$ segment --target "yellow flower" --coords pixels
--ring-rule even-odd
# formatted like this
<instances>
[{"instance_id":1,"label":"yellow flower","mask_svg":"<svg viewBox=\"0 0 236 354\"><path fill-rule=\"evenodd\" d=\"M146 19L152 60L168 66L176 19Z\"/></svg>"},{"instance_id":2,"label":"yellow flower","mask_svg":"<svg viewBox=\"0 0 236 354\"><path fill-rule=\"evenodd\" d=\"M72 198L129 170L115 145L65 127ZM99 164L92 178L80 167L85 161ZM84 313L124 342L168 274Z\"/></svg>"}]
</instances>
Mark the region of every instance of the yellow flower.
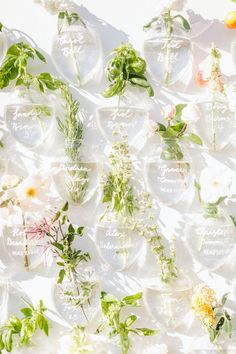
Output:
<instances>
[{"instance_id":1,"label":"yellow flower","mask_svg":"<svg viewBox=\"0 0 236 354\"><path fill-rule=\"evenodd\" d=\"M26 189L25 193L27 198L35 198L37 195L37 189L33 187L30 187Z\"/></svg>"}]
</instances>

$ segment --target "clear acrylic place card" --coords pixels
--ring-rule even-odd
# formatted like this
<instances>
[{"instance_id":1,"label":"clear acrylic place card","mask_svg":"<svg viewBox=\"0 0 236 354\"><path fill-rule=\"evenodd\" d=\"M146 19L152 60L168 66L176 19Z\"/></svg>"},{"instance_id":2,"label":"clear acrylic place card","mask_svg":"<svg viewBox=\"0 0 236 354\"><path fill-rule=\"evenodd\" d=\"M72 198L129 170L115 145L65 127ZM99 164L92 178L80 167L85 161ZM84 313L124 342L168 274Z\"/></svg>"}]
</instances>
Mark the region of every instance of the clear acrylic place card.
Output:
<instances>
[{"instance_id":1,"label":"clear acrylic place card","mask_svg":"<svg viewBox=\"0 0 236 354\"><path fill-rule=\"evenodd\" d=\"M172 85L179 81L183 81L188 76L192 74L192 66L193 60L191 43L189 39L182 36L174 35L170 41L164 34L160 34L148 39L144 40L143 50L145 58L147 62L150 73L154 79L160 83L167 85Z\"/></svg>"},{"instance_id":2,"label":"clear acrylic place card","mask_svg":"<svg viewBox=\"0 0 236 354\"><path fill-rule=\"evenodd\" d=\"M99 107L96 114L98 126L102 134L108 142L112 143L118 138L112 133L115 131L121 130L125 131L128 137L128 141L129 145L137 146L139 142L140 136L143 132L145 123L148 119L149 115L149 111L146 109L133 106L110 107Z\"/></svg>"},{"instance_id":3,"label":"clear acrylic place card","mask_svg":"<svg viewBox=\"0 0 236 354\"><path fill-rule=\"evenodd\" d=\"M54 120L54 114L53 109L51 106L40 104L10 104L5 107L5 118L7 126L10 132L17 142L21 143L21 144L30 149L36 148L42 144L50 133L52 129Z\"/></svg>"},{"instance_id":4,"label":"clear acrylic place card","mask_svg":"<svg viewBox=\"0 0 236 354\"><path fill-rule=\"evenodd\" d=\"M52 47L52 57L57 68L64 77L72 83L79 86L84 85L98 75L101 69L102 57L102 50L100 40L94 30L87 25L86 26L80 25L68 26L59 34L55 36Z\"/></svg>"},{"instance_id":5,"label":"clear acrylic place card","mask_svg":"<svg viewBox=\"0 0 236 354\"><path fill-rule=\"evenodd\" d=\"M227 215L222 214L215 218L207 218L200 214L195 214L192 218L186 225L185 230L185 235L189 251L194 259L204 267L210 270L214 270L225 264L234 251L236 243L236 229L231 220Z\"/></svg>"},{"instance_id":6,"label":"clear acrylic place card","mask_svg":"<svg viewBox=\"0 0 236 354\"><path fill-rule=\"evenodd\" d=\"M103 261L110 265L114 270L119 271L129 268L137 259L143 250L143 241L142 237L138 233L138 232L120 224L117 222L106 222L97 224L95 231L95 239L94 241L98 250L99 254Z\"/></svg>"}]
</instances>

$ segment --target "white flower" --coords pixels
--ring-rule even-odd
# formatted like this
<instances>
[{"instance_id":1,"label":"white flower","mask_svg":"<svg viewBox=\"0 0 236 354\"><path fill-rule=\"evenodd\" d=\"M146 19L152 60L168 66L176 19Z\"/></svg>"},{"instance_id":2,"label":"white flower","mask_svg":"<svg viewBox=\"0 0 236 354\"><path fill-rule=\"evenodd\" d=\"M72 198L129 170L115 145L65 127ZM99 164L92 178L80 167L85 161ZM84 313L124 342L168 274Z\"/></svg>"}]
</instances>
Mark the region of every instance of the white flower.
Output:
<instances>
[{"instance_id":1,"label":"white flower","mask_svg":"<svg viewBox=\"0 0 236 354\"><path fill-rule=\"evenodd\" d=\"M52 14L56 14L63 11L67 10L70 11L70 7L72 7L71 3L70 1L62 0L35 0L35 2L43 6L48 12Z\"/></svg>"},{"instance_id":2,"label":"white flower","mask_svg":"<svg viewBox=\"0 0 236 354\"><path fill-rule=\"evenodd\" d=\"M232 177L229 171L225 169L222 169L211 167L208 168L205 168L201 173L200 177L201 195L202 200L207 203L215 203L221 197L228 196L230 193L230 189L232 181Z\"/></svg>"},{"instance_id":3,"label":"white flower","mask_svg":"<svg viewBox=\"0 0 236 354\"><path fill-rule=\"evenodd\" d=\"M21 183L19 185L16 189L17 198L21 208L30 211L35 208L42 207L47 200L48 199L48 195L50 191L50 179L46 176L42 174L38 173L39 174L34 174L28 177Z\"/></svg>"},{"instance_id":4,"label":"white flower","mask_svg":"<svg viewBox=\"0 0 236 354\"><path fill-rule=\"evenodd\" d=\"M188 124L191 123L195 123L200 119L201 115L201 113L197 105L193 103L189 103L182 111L182 117L181 115L182 120Z\"/></svg>"},{"instance_id":5,"label":"white flower","mask_svg":"<svg viewBox=\"0 0 236 354\"><path fill-rule=\"evenodd\" d=\"M153 136L156 132L158 127L158 123L152 120L147 120L145 123L145 130L147 138L149 138Z\"/></svg>"},{"instance_id":6,"label":"white flower","mask_svg":"<svg viewBox=\"0 0 236 354\"><path fill-rule=\"evenodd\" d=\"M157 10L159 14L160 13L165 12L169 10L176 11L182 11L185 5L187 0L161 0L159 5L158 6Z\"/></svg>"}]
</instances>

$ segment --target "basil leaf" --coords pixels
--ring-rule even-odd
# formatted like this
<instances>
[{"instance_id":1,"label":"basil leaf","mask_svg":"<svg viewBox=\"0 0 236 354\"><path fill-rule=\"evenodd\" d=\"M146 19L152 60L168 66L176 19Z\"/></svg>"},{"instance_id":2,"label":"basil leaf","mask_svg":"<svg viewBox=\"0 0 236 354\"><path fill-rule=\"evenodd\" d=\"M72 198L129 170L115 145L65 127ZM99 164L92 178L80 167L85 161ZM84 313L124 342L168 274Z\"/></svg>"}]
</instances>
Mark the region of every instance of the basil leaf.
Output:
<instances>
[{"instance_id":1,"label":"basil leaf","mask_svg":"<svg viewBox=\"0 0 236 354\"><path fill-rule=\"evenodd\" d=\"M200 145L204 144L203 143L201 139L198 135L192 133L188 133L190 134L186 135L187 139L196 144Z\"/></svg>"}]
</instances>

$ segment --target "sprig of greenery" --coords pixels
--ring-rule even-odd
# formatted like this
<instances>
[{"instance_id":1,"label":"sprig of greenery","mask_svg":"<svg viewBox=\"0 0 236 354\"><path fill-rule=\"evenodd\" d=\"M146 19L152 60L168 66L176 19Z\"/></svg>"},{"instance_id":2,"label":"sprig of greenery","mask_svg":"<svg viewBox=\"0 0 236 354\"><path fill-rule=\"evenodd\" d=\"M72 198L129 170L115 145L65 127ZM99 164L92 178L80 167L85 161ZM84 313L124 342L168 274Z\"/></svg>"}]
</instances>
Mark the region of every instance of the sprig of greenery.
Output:
<instances>
[{"instance_id":1,"label":"sprig of greenery","mask_svg":"<svg viewBox=\"0 0 236 354\"><path fill-rule=\"evenodd\" d=\"M70 350L70 354L80 354L86 354L94 352L95 347L89 344L88 338L85 332L85 328L86 327L77 325L73 327L72 334L72 344Z\"/></svg>"},{"instance_id":2,"label":"sprig of greenery","mask_svg":"<svg viewBox=\"0 0 236 354\"><path fill-rule=\"evenodd\" d=\"M86 24L78 14L79 13L72 12L74 13L70 13L67 11L63 11L58 14L58 33L60 33L63 27L63 24L65 20L69 26L73 25L79 22L86 28L87 27Z\"/></svg>"},{"instance_id":3,"label":"sprig of greenery","mask_svg":"<svg viewBox=\"0 0 236 354\"><path fill-rule=\"evenodd\" d=\"M107 98L117 95L119 96L123 95L126 89L128 84L146 89L149 96L154 96L154 92L146 77L146 63L144 59L138 56L131 44L122 44L111 53L115 56L107 63L107 74L109 82L111 82L110 86L101 94Z\"/></svg>"},{"instance_id":4,"label":"sprig of greenery","mask_svg":"<svg viewBox=\"0 0 236 354\"><path fill-rule=\"evenodd\" d=\"M32 82L33 76L27 72L27 68L29 59L35 59L37 56L42 62L46 63L44 56L37 50L31 47L25 43L21 42L12 45L8 50L1 66L0 71L0 90L6 87L13 81L15 81L15 85L18 86L22 85L28 87L30 86Z\"/></svg>"},{"instance_id":5,"label":"sprig of greenery","mask_svg":"<svg viewBox=\"0 0 236 354\"><path fill-rule=\"evenodd\" d=\"M12 352L14 343L16 338L19 346L27 346L31 342L32 338L37 330L41 329L47 337L49 333L49 324L47 319L44 314L47 309L45 308L42 300L40 300L38 308L35 309L32 304L29 303L24 300L28 307L23 308L20 310L24 316L23 318L19 318L15 316L11 316L7 322L7 323L0 327L0 354L2 354L3 349L8 352Z\"/></svg>"},{"instance_id":6,"label":"sprig of greenery","mask_svg":"<svg viewBox=\"0 0 236 354\"><path fill-rule=\"evenodd\" d=\"M63 121L58 118L58 128L65 138L69 143L65 150L67 156L74 162L79 163L79 155L83 134L83 128L82 117L80 117L79 102L74 100L69 88L65 83L57 79L52 75L46 72L44 72L34 76L30 73L27 70L29 59L35 59L37 56L42 62L46 63L44 56L37 50L25 43L21 42L12 45L8 50L6 56L0 69L0 89L7 87L10 83L14 81L16 86L24 86L28 89L32 85L43 93L47 90L54 91L58 90L63 98L66 113ZM84 176L84 171L82 172L78 170L77 174L72 181L75 181L76 187L73 184L68 186L70 186L69 193L73 201L80 202L84 197L87 187L87 183L82 183L81 188L77 188L78 181L85 177L88 178L88 175Z\"/></svg>"},{"instance_id":7,"label":"sprig of greenery","mask_svg":"<svg viewBox=\"0 0 236 354\"><path fill-rule=\"evenodd\" d=\"M228 313L224 308L225 303L227 302L228 294L224 294L222 298L220 303L214 308L215 315L217 319L216 325L214 327L210 326L208 329L209 337L211 342L216 342L222 332L223 330L230 339L232 336L233 329L232 328L232 322L231 324L232 319L230 315Z\"/></svg>"},{"instance_id":8,"label":"sprig of greenery","mask_svg":"<svg viewBox=\"0 0 236 354\"><path fill-rule=\"evenodd\" d=\"M131 167L131 158L129 152L129 148L127 139L127 135L123 132L121 132L122 136L120 141L115 142L112 147L112 151L109 157L111 164L111 170L107 177L103 186L103 203L109 203L108 209L110 208L118 216L126 217L133 214L134 210L137 209L136 200L133 190L132 186L130 184L132 174Z\"/></svg>"},{"instance_id":9,"label":"sprig of greenery","mask_svg":"<svg viewBox=\"0 0 236 354\"><path fill-rule=\"evenodd\" d=\"M114 296L103 291L101 294L101 306L103 315L105 318L105 322L100 325L97 330L97 333L101 332L105 328L106 324L110 327L109 337L111 338L119 335L120 346L123 354L127 354L131 346L129 335L131 333L138 334L136 335L151 336L156 334L160 331L147 328L133 328L132 326L138 318L137 316L133 314L129 316L123 321L121 319L121 310L128 306L137 307L139 306L139 301L142 297L142 293L139 293L132 295L127 296L119 300Z\"/></svg>"},{"instance_id":10,"label":"sprig of greenery","mask_svg":"<svg viewBox=\"0 0 236 354\"><path fill-rule=\"evenodd\" d=\"M139 206L138 215L133 216L133 219L127 220L127 223L132 230L137 230L140 236L144 237L149 244L151 248L151 250L155 256L160 267L161 272L160 277L161 281L165 283L169 283L170 282L178 277L178 269L176 265L176 256L175 249L173 241L172 241L169 252L169 257L166 253L166 248L163 243L163 238L159 230L158 224L154 221L155 217L153 213L153 208L149 193L143 192L139 197Z\"/></svg>"},{"instance_id":11,"label":"sprig of greenery","mask_svg":"<svg viewBox=\"0 0 236 354\"><path fill-rule=\"evenodd\" d=\"M143 26L144 31L148 31L149 30L154 26L156 31L161 31L163 25L165 29L168 36L170 36L173 32L173 30L175 22L179 22L180 21L182 25L184 30L188 32L191 28L189 22L180 14L175 15L173 16L172 17L170 9L169 11L162 12L160 16L152 18L150 22Z\"/></svg>"},{"instance_id":12,"label":"sprig of greenery","mask_svg":"<svg viewBox=\"0 0 236 354\"><path fill-rule=\"evenodd\" d=\"M55 215L50 224L49 223L45 229L45 225L41 230L39 225L35 233L35 237L43 235L48 238L48 245L52 251L57 261L57 265L61 268L58 274L57 283L62 284L66 278L70 283L71 281L72 287L68 290L63 290L63 296L67 302L76 307L80 306L86 319L87 318L83 308L83 304L89 301L95 284L87 281L78 280L78 276L77 267L84 262L88 262L91 258L88 252L83 253L82 251L74 248L73 243L76 237L82 237L83 233L84 227L75 227L70 221L67 213L69 206L67 201L62 208L55 213Z\"/></svg>"}]
</instances>

